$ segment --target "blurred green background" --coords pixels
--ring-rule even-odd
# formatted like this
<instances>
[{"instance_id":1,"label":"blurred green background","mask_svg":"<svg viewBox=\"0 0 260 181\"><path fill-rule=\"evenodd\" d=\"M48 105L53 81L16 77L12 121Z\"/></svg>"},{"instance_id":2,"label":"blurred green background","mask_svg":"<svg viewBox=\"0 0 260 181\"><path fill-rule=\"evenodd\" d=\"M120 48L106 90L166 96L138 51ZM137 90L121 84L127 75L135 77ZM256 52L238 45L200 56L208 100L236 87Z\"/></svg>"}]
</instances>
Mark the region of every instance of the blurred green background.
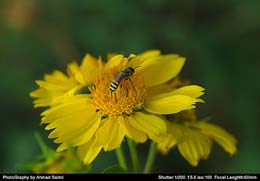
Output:
<instances>
[{"instance_id":1,"label":"blurred green background","mask_svg":"<svg viewBox=\"0 0 260 181\"><path fill-rule=\"evenodd\" d=\"M35 131L41 133L44 140L54 147L58 146L47 139L47 134L40 125L40 109L33 109L32 100L28 94L36 88L34 81L42 78L45 73L50 73L55 69L65 70L66 64L72 60L80 62L84 55L88 52L96 56L100 55L105 56L107 52L134 53L140 53L148 49L161 49L163 53L177 53L188 58L181 76L206 88L206 93L204 97L206 104L199 104L198 109L200 118L211 116L213 122L223 127L231 133L235 135L238 140L238 153L232 158L215 144L208 160L200 162L198 167L193 168L184 160L176 149L172 150L167 157L158 155L155 165L154 172L168 173L183 172L219 173L224 172L236 173L241 172L253 173L260 172L260 161L259 157L260 145L259 137L260 119L260 88L259 84L260 58L260 1L256 0L216 0L208 1L204 0L196 1L188 0L184 1L166 0L133 0L129 1L119 0L102 1L96 0L44 0L0 0L0 72L1 82L0 97L1 101L0 154L0 172L25 172L22 168L17 167L18 163L33 161L40 153L39 147L33 135ZM100 155L94 163L94 168L98 173L108 166L117 163L113 152ZM140 145L142 160L145 159L148 144Z\"/></svg>"}]
</instances>

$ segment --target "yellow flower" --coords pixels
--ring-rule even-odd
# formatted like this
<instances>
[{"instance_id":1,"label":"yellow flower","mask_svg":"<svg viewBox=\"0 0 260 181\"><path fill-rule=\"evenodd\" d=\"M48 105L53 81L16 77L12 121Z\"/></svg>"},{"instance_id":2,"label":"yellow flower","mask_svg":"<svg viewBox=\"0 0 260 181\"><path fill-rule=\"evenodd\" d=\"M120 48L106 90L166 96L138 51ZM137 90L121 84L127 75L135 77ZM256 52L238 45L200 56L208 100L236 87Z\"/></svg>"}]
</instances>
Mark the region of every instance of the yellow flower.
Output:
<instances>
[{"instance_id":1,"label":"yellow flower","mask_svg":"<svg viewBox=\"0 0 260 181\"><path fill-rule=\"evenodd\" d=\"M169 150L175 146L177 146L179 151L184 158L193 166L197 166L200 159L207 159L211 151L213 141L217 142L223 149L231 155L235 154L237 152L236 143L236 139L230 134L222 128L216 125L209 123L205 121L197 121L196 119L195 110L191 110L187 111L184 111L173 116L175 121L167 121L167 133L161 136L156 140L158 148L165 155Z\"/></svg>"},{"instance_id":2,"label":"yellow flower","mask_svg":"<svg viewBox=\"0 0 260 181\"><path fill-rule=\"evenodd\" d=\"M61 96L74 94L77 90L81 89L84 85L90 85L96 77L98 73L102 66L101 58L98 60L91 56L92 55L87 54L84 58L80 66L75 62L70 63L67 67L67 75L66 75L60 71L56 70L51 74L47 74L44 76L44 80L37 80L36 83L40 88L30 93L30 96L36 98L34 102L35 107L44 107L49 106L53 103L54 99L58 98ZM88 68L91 67L91 69Z\"/></svg>"},{"instance_id":3,"label":"yellow flower","mask_svg":"<svg viewBox=\"0 0 260 181\"><path fill-rule=\"evenodd\" d=\"M104 66L100 61L87 59L85 63L89 66L81 65L85 68L75 68L71 78L78 83L73 87L66 90L71 92L67 95L65 90L62 95L53 97L51 103L49 102L50 108L42 113L42 123L48 124L45 130L52 130L48 138L55 138L54 143L61 143L56 151L61 151L65 149L70 145L77 146L79 154L84 162L88 164L92 162L102 149L105 151L113 150L119 147L126 136L138 143L142 143L149 139L153 140L162 134L166 132L166 126L165 119L160 116L161 115L177 113L184 110L195 108L195 102L203 102L199 98L202 94L203 88L195 85L186 86L178 89L168 86L168 82L178 75L184 64L185 58L175 54L161 55L159 51L148 51L136 56L132 54L127 58L122 55L114 55ZM110 90L111 81L126 67L134 67L135 73L127 80L117 80L119 84L115 91ZM89 92L81 93L83 88L88 88ZM56 84L63 87L64 82L60 82ZM40 99L46 95L42 94L36 98ZM49 84L44 88L49 90ZM87 62L92 60L92 63Z\"/></svg>"}]
</instances>

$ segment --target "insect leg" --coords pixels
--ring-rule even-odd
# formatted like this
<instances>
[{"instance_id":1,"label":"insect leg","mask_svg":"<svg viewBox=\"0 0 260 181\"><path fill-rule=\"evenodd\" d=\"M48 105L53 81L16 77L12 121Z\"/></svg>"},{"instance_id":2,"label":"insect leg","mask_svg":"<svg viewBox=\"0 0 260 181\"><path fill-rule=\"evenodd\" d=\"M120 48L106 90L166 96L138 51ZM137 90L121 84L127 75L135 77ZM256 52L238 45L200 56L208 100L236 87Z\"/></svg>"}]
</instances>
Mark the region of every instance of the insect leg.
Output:
<instances>
[{"instance_id":1,"label":"insect leg","mask_svg":"<svg viewBox=\"0 0 260 181\"><path fill-rule=\"evenodd\" d=\"M134 89L135 92L137 92L136 88L132 80L130 79L132 78L128 78L128 80L129 80L131 84Z\"/></svg>"}]
</instances>

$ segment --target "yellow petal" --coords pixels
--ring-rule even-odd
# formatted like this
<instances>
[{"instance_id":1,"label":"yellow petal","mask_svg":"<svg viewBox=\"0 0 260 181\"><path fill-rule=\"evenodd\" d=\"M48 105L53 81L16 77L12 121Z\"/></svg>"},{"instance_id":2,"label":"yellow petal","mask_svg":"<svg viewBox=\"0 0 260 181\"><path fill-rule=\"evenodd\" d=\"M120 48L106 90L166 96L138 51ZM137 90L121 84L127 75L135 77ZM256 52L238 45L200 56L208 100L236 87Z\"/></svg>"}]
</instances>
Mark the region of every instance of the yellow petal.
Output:
<instances>
[{"instance_id":1,"label":"yellow petal","mask_svg":"<svg viewBox=\"0 0 260 181\"><path fill-rule=\"evenodd\" d=\"M195 106L194 104L200 100L193 98L189 96L183 95L172 95L174 96L163 97L159 99L151 100L148 99L145 103L143 108L149 112L157 114L172 114L177 113L184 110L188 110L194 108L195 108Z\"/></svg>"},{"instance_id":2,"label":"yellow petal","mask_svg":"<svg viewBox=\"0 0 260 181\"><path fill-rule=\"evenodd\" d=\"M193 166L197 166L199 161L199 159L196 151L194 150L197 149L193 146L196 146L191 142L188 141L180 143L176 146L178 146L178 149L183 157Z\"/></svg>"},{"instance_id":3,"label":"yellow petal","mask_svg":"<svg viewBox=\"0 0 260 181\"><path fill-rule=\"evenodd\" d=\"M197 131L191 131L186 131L184 136L177 144L179 150L182 156L193 166L197 166L199 162L200 159L206 159L208 156L211 150L211 145L212 145L210 140L208 137L201 134Z\"/></svg>"},{"instance_id":4,"label":"yellow petal","mask_svg":"<svg viewBox=\"0 0 260 181\"><path fill-rule=\"evenodd\" d=\"M160 50L150 50L146 51L138 55L138 57L141 59L145 59L143 60L153 57L158 56L162 53L161 52Z\"/></svg>"},{"instance_id":5,"label":"yellow petal","mask_svg":"<svg viewBox=\"0 0 260 181\"><path fill-rule=\"evenodd\" d=\"M30 96L35 98L40 97L44 97L46 92L46 89L37 89L37 90L30 92Z\"/></svg>"},{"instance_id":6,"label":"yellow petal","mask_svg":"<svg viewBox=\"0 0 260 181\"><path fill-rule=\"evenodd\" d=\"M106 57L107 60L109 60L115 56L120 54L116 53L108 53Z\"/></svg>"},{"instance_id":7,"label":"yellow petal","mask_svg":"<svg viewBox=\"0 0 260 181\"><path fill-rule=\"evenodd\" d=\"M68 80L68 77L62 72L58 70L54 70L52 74L45 74L44 76L44 80L48 82L56 84L54 83L60 83L60 81L64 81Z\"/></svg>"},{"instance_id":8,"label":"yellow petal","mask_svg":"<svg viewBox=\"0 0 260 181\"><path fill-rule=\"evenodd\" d=\"M204 92L201 92L205 90L205 89L199 86L195 85L188 85L190 86L185 86L175 90L172 93L172 95L185 95L195 98L197 98L204 94Z\"/></svg>"},{"instance_id":9,"label":"yellow petal","mask_svg":"<svg viewBox=\"0 0 260 181\"><path fill-rule=\"evenodd\" d=\"M36 84L38 84L40 88L30 93L30 97L38 98L34 101L35 107L42 107L49 106L51 105L54 98L59 96L63 96L67 91L69 91L76 86L77 86L77 84L76 80L72 79L71 77L67 77L66 75L59 71L55 71L51 74L47 74L44 76L44 80L40 80L36 81Z\"/></svg>"},{"instance_id":10,"label":"yellow petal","mask_svg":"<svg viewBox=\"0 0 260 181\"><path fill-rule=\"evenodd\" d=\"M208 137L204 135L200 136L202 137L197 137L197 142L199 146L201 154L201 158L203 159L207 159L211 151L212 147L212 140Z\"/></svg>"},{"instance_id":11,"label":"yellow petal","mask_svg":"<svg viewBox=\"0 0 260 181\"><path fill-rule=\"evenodd\" d=\"M198 130L194 130L190 135L189 139L194 143L195 146L196 144L196 150L199 156L199 159L207 159L211 151L212 143L211 139L206 135L199 133Z\"/></svg>"},{"instance_id":12,"label":"yellow petal","mask_svg":"<svg viewBox=\"0 0 260 181\"><path fill-rule=\"evenodd\" d=\"M70 77L74 77L77 72L79 71L79 67L77 63L78 62L73 61L75 62L70 62L72 63L68 64L67 68L67 72Z\"/></svg>"},{"instance_id":13,"label":"yellow petal","mask_svg":"<svg viewBox=\"0 0 260 181\"><path fill-rule=\"evenodd\" d=\"M86 81L83 73L81 72L83 71L77 71L79 72L75 72L75 79L80 83L84 85L88 85L87 82L89 83L89 81L88 79L86 83Z\"/></svg>"},{"instance_id":14,"label":"yellow petal","mask_svg":"<svg viewBox=\"0 0 260 181\"><path fill-rule=\"evenodd\" d=\"M44 123L50 123L55 121L62 117L68 116L72 113L83 111L91 112L95 112L95 108L93 106L89 97L84 95L74 95L76 96L62 97L58 105L56 106L54 106L49 109L48 109L41 114L43 116L42 121Z\"/></svg>"},{"instance_id":15,"label":"yellow petal","mask_svg":"<svg viewBox=\"0 0 260 181\"><path fill-rule=\"evenodd\" d=\"M164 154L167 154L169 150L177 144L177 140L181 135L182 137L182 130L180 130L178 125L174 123L170 123L169 121L165 121L167 126L167 132L164 134L162 134L154 140L157 144L157 149Z\"/></svg>"},{"instance_id":16,"label":"yellow petal","mask_svg":"<svg viewBox=\"0 0 260 181\"><path fill-rule=\"evenodd\" d=\"M38 89L30 93L30 96L36 98L38 98L33 102L34 104L35 109L37 107L45 107L50 105L52 101L53 97L53 95L47 90L43 88L39 88L41 89Z\"/></svg>"},{"instance_id":17,"label":"yellow petal","mask_svg":"<svg viewBox=\"0 0 260 181\"><path fill-rule=\"evenodd\" d=\"M120 147L122 141L125 135L124 129L122 129L116 118L107 118L104 123L98 130L96 133L96 137L97 141L98 144L103 145L104 150L107 151L115 149L119 147Z\"/></svg>"},{"instance_id":18,"label":"yellow petal","mask_svg":"<svg viewBox=\"0 0 260 181\"><path fill-rule=\"evenodd\" d=\"M158 91L156 95L154 91L151 91L148 95L148 99L150 100L154 100L159 99L164 97L168 97L176 95L185 95L193 98L197 98L204 94L204 92L203 92L205 89L199 86L195 85L188 85L190 86L185 86L171 91L159 93Z\"/></svg>"},{"instance_id":19,"label":"yellow petal","mask_svg":"<svg viewBox=\"0 0 260 181\"><path fill-rule=\"evenodd\" d=\"M196 166L197 166L200 159L204 159L208 158L209 155L211 150L212 142L208 136L203 134L199 132L199 129L190 128L185 125L178 124L173 122L166 121L167 125L167 133L160 136L160 139L156 140L158 144L158 148L162 153L166 153L173 147L177 144L179 150L181 154L191 165Z\"/></svg>"},{"instance_id":20,"label":"yellow petal","mask_svg":"<svg viewBox=\"0 0 260 181\"><path fill-rule=\"evenodd\" d=\"M73 79L71 77L67 77L66 75L59 71L55 71L51 74L46 74L43 81L41 80L35 82L39 85L39 86L44 88L47 90L53 91L53 93L60 92L62 93L63 92L68 90L69 89L73 88L73 86L77 85L77 82Z\"/></svg>"},{"instance_id":21,"label":"yellow petal","mask_svg":"<svg viewBox=\"0 0 260 181\"><path fill-rule=\"evenodd\" d=\"M135 128L146 133L152 140L153 138L153 137L161 134L166 132L166 125L163 119L162 119L157 116L152 114L139 112L135 112L132 117L129 117L129 123Z\"/></svg>"},{"instance_id":22,"label":"yellow petal","mask_svg":"<svg viewBox=\"0 0 260 181\"><path fill-rule=\"evenodd\" d=\"M94 137L91 140L84 144L79 146L78 149L78 153L80 157L83 161L86 164L90 164L97 156L101 150L102 148L102 146L97 143Z\"/></svg>"},{"instance_id":23,"label":"yellow petal","mask_svg":"<svg viewBox=\"0 0 260 181\"><path fill-rule=\"evenodd\" d=\"M175 54L171 54L167 55L154 57L149 58L141 64L140 65L138 65L142 67L135 72L140 76L144 77L144 81L146 86L149 87L164 83L178 75L178 74L181 70L184 64L185 60L186 59Z\"/></svg>"},{"instance_id":24,"label":"yellow petal","mask_svg":"<svg viewBox=\"0 0 260 181\"><path fill-rule=\"evenodd\" d=\"M58 152L60 152L68 148L68 145L64 143L60 144L56 150Z\"/></svg>"},{"instance_id":25,"label":"yellow petal","mask_svg":"<svg viewBox=\"0 0 260 181\"><path fill-rule=\"evenodd\" d=\"M125 56L122 55L117 55L113 57L106 63L105 69L106 68L111 68L119 66L123 66L127 63L127 59L123 57Z\"/></svg>"},{"instance_id":26,"label":"yellow petal","mask_svg":"<svg viewBox=\"0 0 260 181\"><path fill-rule=\"evenodd\" d=\"M237 151L236 144L237 142L235 138L230 134L222 128L216 125L202 121L193 126L196 126L200 128L202 133L203 133L209 136L215 140L223 149L231 155L235 154Z\"/></svg>"},{"instance_id":27,"label":"yellow petal","mask_svg":"<svg viewBox=\"0 0 260 181\"><path fill-rule=\"evenodd\" d=\"M79 70L75 75L75 77L81 84L88 85L92 83L99 73L100 69L99 61L100 63L100 61L93 57L89 54L86 54L86 55L83 60L81 66L80 64Z\"/></svg>"},{"instance_id":28,"label":"yellow petal","mask_svg":"<svg viewBox=\"0 0 260 181\"><path fill-rule=\"evenodd\" d=\"M66 148L66 145L78 145L82 144L89 140L93 135L97 129L100 123L100 117L96 112L94 107L92 106L91 101L88 96L80 95L75 95L77 96L64 97L63 102L58 105L51 108L41 114L45 117L41 119L43 123L51 123L45 129L55 129L50 133L49 138L58 138L54 141L57 143L64 143L65 145L59 146L59 150Z\"/></svg>"},{"instance_id":29,"label":"yellow petal","mask_svg":"<svg viewBox=\"0 0 260 181\"><path fill-rule=\"evenodd\" d=\"M72 83L74 82L69 83L71 82L64 83L66 82L60 83L53 83L45 81L40 81L40 80L35 82L41 87L47 90L48 91L50 91L57 94L59 93L61 95L65 92L72 88L77 84Z\"/></svg>"},{"instance_id":30,"label":"yellow petal","mask_svg":"<svg viewBox=\"0 0 260 181\"><path fill-rule=\"evenodd\" d=\"M141 65L142 63L150 58L154 57L158 57L160 54L161 53L160 50L148 50L150 51L146 51L136 56L132 54L132 55L129 56L130 60L129 64L134 67L137 67Z\"/></svg>"},{"instance_id":31,"label":"yellow petal","mask_svg":"<svg viewBox=\"0 0 260 181\"><path fill-rule=\"evenodd\" d=\"M170 134L166 134L164 135L161 136L161 139L158 140L160 141L156 141L157 143L157 149L164 154L167 154L170 149L175 146L177 142L176 141L175 137L174 137Z\"/></svg>"},{"instance_id":32,"label":"yellow petal","mask_svg":"<svg viewBox=\"0 0 260 181\"><path fill-rule=\"evenodd\" d=\"M131 125L129 118L126 115L125 117L121 116L118 119L118 121L120 125L124 131L127 137L131 138L132 139L136 142L138 143L142 143L146 141L147 139L147 138L146 134L142 131L139 130L132 126Z\"/></svg>"},{"instance_id":33,"label":"yellow petal","mask_svg":"<svg viewBox=\"0 0 260 181\"><path fill-rule=\"evenodd\" d=\"M84 125L80 128L70 132L65 130L63 131L66 131L66 134L60 135L59 136L54 142L57 143L62 143L66 145L66 146L61 148L59 146L58 151L61 151L67 148L67 146L72 145L73 146L78 146L83 144L90 140L91 138L94 134L99 126L100 122L100 120L98 116L96 115L91 118L90 119L89 123L88 123Z\"/></svg>"},{"instance_id":34,"label":"yellow petal","mask_svg":"<svg viewBox=\"0 0 260 181\"><path fill-rule=\"evenodd\" d=\"M78 86L73 86L75 87L69 90L64 93L64 96L73 96L74 95L81 90L84 86L85 85L76 85ZM54 101L55 103L55 98Z\"/></svg>"}]
</instances>

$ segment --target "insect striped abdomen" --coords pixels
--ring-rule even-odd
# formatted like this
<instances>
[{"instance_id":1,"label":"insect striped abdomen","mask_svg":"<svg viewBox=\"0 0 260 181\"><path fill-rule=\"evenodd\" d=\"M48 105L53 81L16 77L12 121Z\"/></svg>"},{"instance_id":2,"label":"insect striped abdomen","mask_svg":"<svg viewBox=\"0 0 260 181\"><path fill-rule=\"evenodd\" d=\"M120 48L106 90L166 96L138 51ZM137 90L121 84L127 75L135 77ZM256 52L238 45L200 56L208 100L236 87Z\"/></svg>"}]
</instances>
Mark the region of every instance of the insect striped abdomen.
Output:
<instances>
[{"instance_id":1,"label":"insect striped abdomen","mask_svg":"<svg viewBox=\"0 0 260 181\"><path fill-rule=\"evenodd\" d=\"M113 79L111 82L110 87L110 91L112 91L112 92L116 90L118 88L119 84L119 82Z\"/></svg>"}]
</instances>

